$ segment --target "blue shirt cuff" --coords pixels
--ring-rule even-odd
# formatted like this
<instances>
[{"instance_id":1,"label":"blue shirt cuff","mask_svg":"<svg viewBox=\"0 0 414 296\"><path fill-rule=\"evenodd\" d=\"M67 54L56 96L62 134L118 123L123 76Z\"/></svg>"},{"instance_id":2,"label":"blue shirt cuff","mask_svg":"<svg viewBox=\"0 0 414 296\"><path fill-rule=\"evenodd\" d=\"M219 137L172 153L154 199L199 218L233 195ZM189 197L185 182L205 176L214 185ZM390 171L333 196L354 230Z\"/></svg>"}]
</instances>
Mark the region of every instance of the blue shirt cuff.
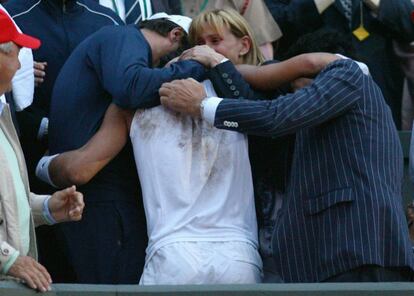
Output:
<instances>
[{"instance_id":1,"label":"blue shirt cuff","mask_svg":"<svg viewBox=\"0 0 414 296\"><path fill-rule=\"evenodd\" d=\"M44 200L43 205L43 210L42 212L44 217L48 224L52 225L57 223L57 222L53 217L50 211L49 206L48 204L50 199L53 196L50 196Z\"/></svg>"},{"instance_id":2,"label":"blue shirt cuff","mask_svg":"<svg viewBox=\"0 0 414 296\"><path fill-rule=\"evenodd\" d=\"M20 253L21 252L17 251L13 253L4 265L2 269L2 273L5 274L7 274L12 265L13 265L20 254Z\"/></svg>"}]
</instances>

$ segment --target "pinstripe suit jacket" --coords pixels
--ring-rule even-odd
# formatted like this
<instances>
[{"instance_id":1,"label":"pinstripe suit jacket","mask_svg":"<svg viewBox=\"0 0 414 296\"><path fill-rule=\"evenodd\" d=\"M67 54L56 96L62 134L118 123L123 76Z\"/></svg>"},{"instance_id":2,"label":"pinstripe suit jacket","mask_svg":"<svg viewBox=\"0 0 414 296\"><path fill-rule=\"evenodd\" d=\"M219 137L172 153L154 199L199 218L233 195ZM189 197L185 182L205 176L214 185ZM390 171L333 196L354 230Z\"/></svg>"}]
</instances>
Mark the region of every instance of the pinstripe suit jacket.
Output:
<instances>
[{"instance_id":1,"label":"pinstripe suit jacket","mask_svg":"<svg viewBox=\"0 0 414 296\"><path fill-rule=\"evenodd\" d=\"M275 137L296 133L295 149L286 197L273 235L273 251L279 273L286 282L317 282L365 264L374 264L384 266L408 266L414 269L414 262L401 203L402 165L402 152L396 129L389 109L378 87L369 76L363 74L356 64L349 60L340 60L331 64L317 77L312 85L297 92L271 101L256 101L224 99L218 106L215 119L215 127L251 134Z\"/></svg>"}]
</instances>

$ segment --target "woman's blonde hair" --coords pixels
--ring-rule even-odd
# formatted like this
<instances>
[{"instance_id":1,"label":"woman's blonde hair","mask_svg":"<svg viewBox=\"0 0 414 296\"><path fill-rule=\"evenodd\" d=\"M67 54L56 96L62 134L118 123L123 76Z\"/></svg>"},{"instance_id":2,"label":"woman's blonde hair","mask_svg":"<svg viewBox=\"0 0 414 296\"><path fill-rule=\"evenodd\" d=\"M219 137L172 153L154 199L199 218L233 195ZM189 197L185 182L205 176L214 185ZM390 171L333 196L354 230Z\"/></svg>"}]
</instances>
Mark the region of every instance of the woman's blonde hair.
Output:
<instances>
[{"instance_id":1,"label":"woman's blonde hair","mask_svg":"<svg viewBox=\"0 0 414 296\"><path fill-rule=\"evenodd\" d=\"M196 45L205 27L209 26L213 29L220 35L222 35L222 28L227 27L234 36L238 38L241 38L245 36L249 37L251 41L251 46L249 52L242 57L242 63L247 64L257 65L263 62L264 58L258 46L252 30L246 20L236 11L232 9L217 9L203 12L193 19L189 31L189 40L192 45Z\"/></svg>"}]
</instances>

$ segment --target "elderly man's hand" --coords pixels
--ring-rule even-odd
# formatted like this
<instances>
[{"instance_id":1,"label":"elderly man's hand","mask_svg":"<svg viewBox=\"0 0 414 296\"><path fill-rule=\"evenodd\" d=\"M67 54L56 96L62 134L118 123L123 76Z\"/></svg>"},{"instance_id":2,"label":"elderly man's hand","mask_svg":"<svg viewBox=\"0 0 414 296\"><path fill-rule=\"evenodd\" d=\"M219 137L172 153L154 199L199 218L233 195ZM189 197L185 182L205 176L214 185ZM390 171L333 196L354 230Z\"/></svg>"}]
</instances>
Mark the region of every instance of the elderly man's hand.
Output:
<instances>
[{"instance_id":1,"label":"elderly man's hand","mask_svg":"<svg viewBox=\"0 0 414 296\"><path fill-rule=\"evenodd\" d=\"M187 79L181 80L176 80L172 82L168 83L164 83L161 87L159 91L161 102L162 105L169 109L182 113L187 114L193 117L200 117L200 104L202 100L206 97L204 86L200 83L191 78Z\"/></svg>"},{"instance_id":2,"label":"elderly man's hand","mask_svg":"<svg viewBox=\"0 0 414 296\"><path fill-rule=\"evenodd\" d=\"M24 281L30 288L45 292L51 289L50 285L52 282L51 277L46 269L32 258L28 256L19 256L10 268L8 272L8 275L18 278Z\"/></svg>"},{"instance_id":3,"label":"elderly man's hand","mask_svg":"<svg viewBox=\"0 0 414 296\"><path fill-rule=\"evenodd\" d=\"M72 186L60 191L55 192L49 200L49 208L53 217L57 222L72 221L77 221L81 219L84 206L83 196L81 192L76 191L76 186Z\"/></svg>"}]
</instances>

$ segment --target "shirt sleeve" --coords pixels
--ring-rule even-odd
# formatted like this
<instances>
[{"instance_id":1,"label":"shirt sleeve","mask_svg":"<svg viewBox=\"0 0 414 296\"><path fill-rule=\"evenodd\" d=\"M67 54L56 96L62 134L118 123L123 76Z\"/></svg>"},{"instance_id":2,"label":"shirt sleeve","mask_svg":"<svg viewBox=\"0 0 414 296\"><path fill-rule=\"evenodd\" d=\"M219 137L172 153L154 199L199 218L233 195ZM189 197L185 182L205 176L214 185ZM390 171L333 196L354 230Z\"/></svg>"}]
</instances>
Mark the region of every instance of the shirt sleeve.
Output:
<instances>
[{"instance_id":1,"label":"shirt sleeve","mask_svg":"<svg viewBox=\"0 0 414 296\"><path fill-rule=\"evenodd\" d=\"M203 100L201 104L202 108L202 118L209 123L213 125L214 125L216 110L219 104L222 100L221 98L215 97L211 97Z\"/></svg>"},{"instance_id":2,"label":"shirt sleeve","mask_svg":"<svg viewBox=\"0 0 414 296\"><path fill-rule=\"evenodd\" d=\"M7 274L11 266L12 266L19 255L19 251L18 251L5 241L0 241L0 274Z\"/></svg>"},{"instance_id":3,"label":"shirt sleeve","mask_svg":"<svg viewBox=\"0 0 414 296\"><path fill-rule=\"evenodd\" d=\"M50 222L45 218L43 208L45 200L46 199L51 195L38 195L30 192L29 197L29 201L34 221L35 226L38 226L46 224L50 224Z\"/></svg>"}]
</instances>

